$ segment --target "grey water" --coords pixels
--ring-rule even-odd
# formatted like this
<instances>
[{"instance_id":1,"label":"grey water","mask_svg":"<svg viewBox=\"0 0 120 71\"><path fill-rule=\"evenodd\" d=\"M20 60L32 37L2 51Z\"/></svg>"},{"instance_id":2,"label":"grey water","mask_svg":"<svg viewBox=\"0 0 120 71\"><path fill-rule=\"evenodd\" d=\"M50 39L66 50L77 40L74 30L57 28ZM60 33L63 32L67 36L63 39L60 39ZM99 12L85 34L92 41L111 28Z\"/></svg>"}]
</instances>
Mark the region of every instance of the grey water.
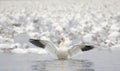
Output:
<instances>
[{"instance_id":1,"label":"grey water","mask_svg":"<svg viewBox=\"0 0 120 71\"><path fill-rule=\"evenodd\" d=\"M55 58L48 54L44 54L40 55L36 54L18 54L4 53L0 53L0 71L120 71L120 52L101 51L96 50L92 50L87 52L77 54L76 56L72 57L67 60L59 60Z\"/></svg>"}]
</instances>

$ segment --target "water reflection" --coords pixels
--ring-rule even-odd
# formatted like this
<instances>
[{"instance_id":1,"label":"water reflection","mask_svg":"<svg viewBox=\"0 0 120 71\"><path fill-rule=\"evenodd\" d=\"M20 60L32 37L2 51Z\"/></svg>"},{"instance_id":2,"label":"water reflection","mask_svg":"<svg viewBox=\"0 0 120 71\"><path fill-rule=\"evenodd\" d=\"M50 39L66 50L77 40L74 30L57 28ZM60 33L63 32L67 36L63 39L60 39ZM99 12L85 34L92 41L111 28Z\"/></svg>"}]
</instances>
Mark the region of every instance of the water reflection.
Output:
<instances>
[{"instance_id":1,"label":"water reflection","mask_svg":"<svg viewBox=\"0 0 120 71\"><path fill-rule=\"evenodd\" d=\"M68 60L52 60L38 61L33 61L32 67L32 71L94 71L93 67L93 63L87 60L74 60L70 59Z\"/></svg>"}]
</instances>

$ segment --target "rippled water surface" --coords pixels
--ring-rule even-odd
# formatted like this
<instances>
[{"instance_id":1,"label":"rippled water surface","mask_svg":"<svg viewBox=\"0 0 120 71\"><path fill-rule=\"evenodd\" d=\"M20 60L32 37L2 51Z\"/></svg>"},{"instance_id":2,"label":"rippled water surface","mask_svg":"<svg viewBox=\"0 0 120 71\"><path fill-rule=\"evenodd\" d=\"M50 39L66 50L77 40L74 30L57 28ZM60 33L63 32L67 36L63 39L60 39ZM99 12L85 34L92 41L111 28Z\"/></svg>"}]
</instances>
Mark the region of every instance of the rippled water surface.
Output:
<instances>
[{"instance_id":1,"label":"rippled water surface","mask_svg":"<svg viewBox=\"0 0 120 71\"><path fill-rule=\"evenodd\" d=\"M52 70L57 71L94 71L94 69L92 67L93 63L92 65L92 62L90 62L87 60L52 60L48 61L37 61L33 63L32 67L33 71L54 71Z\"/></svg>"},{"instance_id":2,"label":"rippled water surface","mask_svg":"<svg viewBox=\"0 0 120 71\"><path fill-rule=\"evenodd\" d=\"M119 57L120 52L114 52L102 51L98 51L95 50L87 52L80 54L79 54L67 60L58 60L54 58L49 55L45 55L29 54L12 54L4 53L0 53L0 71L118 71L120 70L119 66L120 68L120 55Z\"/></svg>"}]
</instances>

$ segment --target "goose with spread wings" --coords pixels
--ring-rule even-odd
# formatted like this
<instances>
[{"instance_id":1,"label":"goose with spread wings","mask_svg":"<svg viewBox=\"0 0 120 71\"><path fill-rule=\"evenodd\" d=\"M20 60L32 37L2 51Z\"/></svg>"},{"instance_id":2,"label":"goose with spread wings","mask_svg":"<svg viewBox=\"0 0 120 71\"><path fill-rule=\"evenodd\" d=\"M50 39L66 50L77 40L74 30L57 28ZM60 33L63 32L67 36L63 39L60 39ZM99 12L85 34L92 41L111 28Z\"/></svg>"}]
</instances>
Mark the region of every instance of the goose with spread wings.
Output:
<instances>
[{"instance_id":1,"label":"goose with spread wings","mask_svg":"<svg viewBox=\"0 0 120 71\"><path fill-rule=\"evenodd\" d=\"M88 51L94 48L94 46L92 45L83 44L79 44L71 46L69 47L71 48L67 48L64 43L65 43L65 39L62 37L60 40L60 41L59 47L56 47L51 41L47 40L42 40L34 39L30 39L30 42L35 45L42 48L46 48L48 51L54 55L59 59L68 59L66 58L71 57L76 54L80 52L81 51Z\"/></svg>"}]
</instances>

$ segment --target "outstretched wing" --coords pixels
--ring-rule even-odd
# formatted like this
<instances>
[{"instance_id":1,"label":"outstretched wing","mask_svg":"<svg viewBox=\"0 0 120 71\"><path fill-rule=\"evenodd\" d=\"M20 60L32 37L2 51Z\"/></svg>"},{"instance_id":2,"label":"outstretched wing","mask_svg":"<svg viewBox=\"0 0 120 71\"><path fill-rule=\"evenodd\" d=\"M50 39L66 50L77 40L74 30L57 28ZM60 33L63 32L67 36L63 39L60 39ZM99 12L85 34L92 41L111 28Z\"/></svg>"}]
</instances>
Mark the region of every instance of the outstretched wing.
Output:
<instances>
[{"instance_id":1,"label":"outstretched wing","mask_svg":"<svg viewBox=\"0 0 120 71\"><path fill-rule=\"evenodd\" d=\"M90 50L94 48L95 47L91 45L81 44L77 44L79 45L75 45L71 47L68 51L69 56L72 56L80 52L81 51L86 51Z\"/></svg>"},{"instance_id":2,"label":"outstretched wing","mask_svg":"<svg viewBox=\"0 0 120 71\"><path fill-rule=\"evenodd\" d=\"M40 40L41 43L45 45L46 50L52 54L52 55L56 56L57 49L55 45L50 41L42 40Z\"/></svg>"},{"instance_id":3,"label":"outstretched wing","mask_svg":"<svg viewBox=\"0 0 120 71\"><path fill-rule=\"evenodd\" d=\"M56 47L52 42L45 40L32 39L28 40L33 44L39 47L44 48L53 55L56 56L56 51L57 51Z\"/></svg>"},{"instance_id":4,"label":"outstretched wing","mask_svg":"<svg viewBox=\"0 0 120 71\"><path fill-rule=\"evenodd\" d=\"M30 42L35 45L42 48L45 48L45 45L43 43L42 44L40 40L36 39L29 39Z\"/></svg>"}]
</instances>

